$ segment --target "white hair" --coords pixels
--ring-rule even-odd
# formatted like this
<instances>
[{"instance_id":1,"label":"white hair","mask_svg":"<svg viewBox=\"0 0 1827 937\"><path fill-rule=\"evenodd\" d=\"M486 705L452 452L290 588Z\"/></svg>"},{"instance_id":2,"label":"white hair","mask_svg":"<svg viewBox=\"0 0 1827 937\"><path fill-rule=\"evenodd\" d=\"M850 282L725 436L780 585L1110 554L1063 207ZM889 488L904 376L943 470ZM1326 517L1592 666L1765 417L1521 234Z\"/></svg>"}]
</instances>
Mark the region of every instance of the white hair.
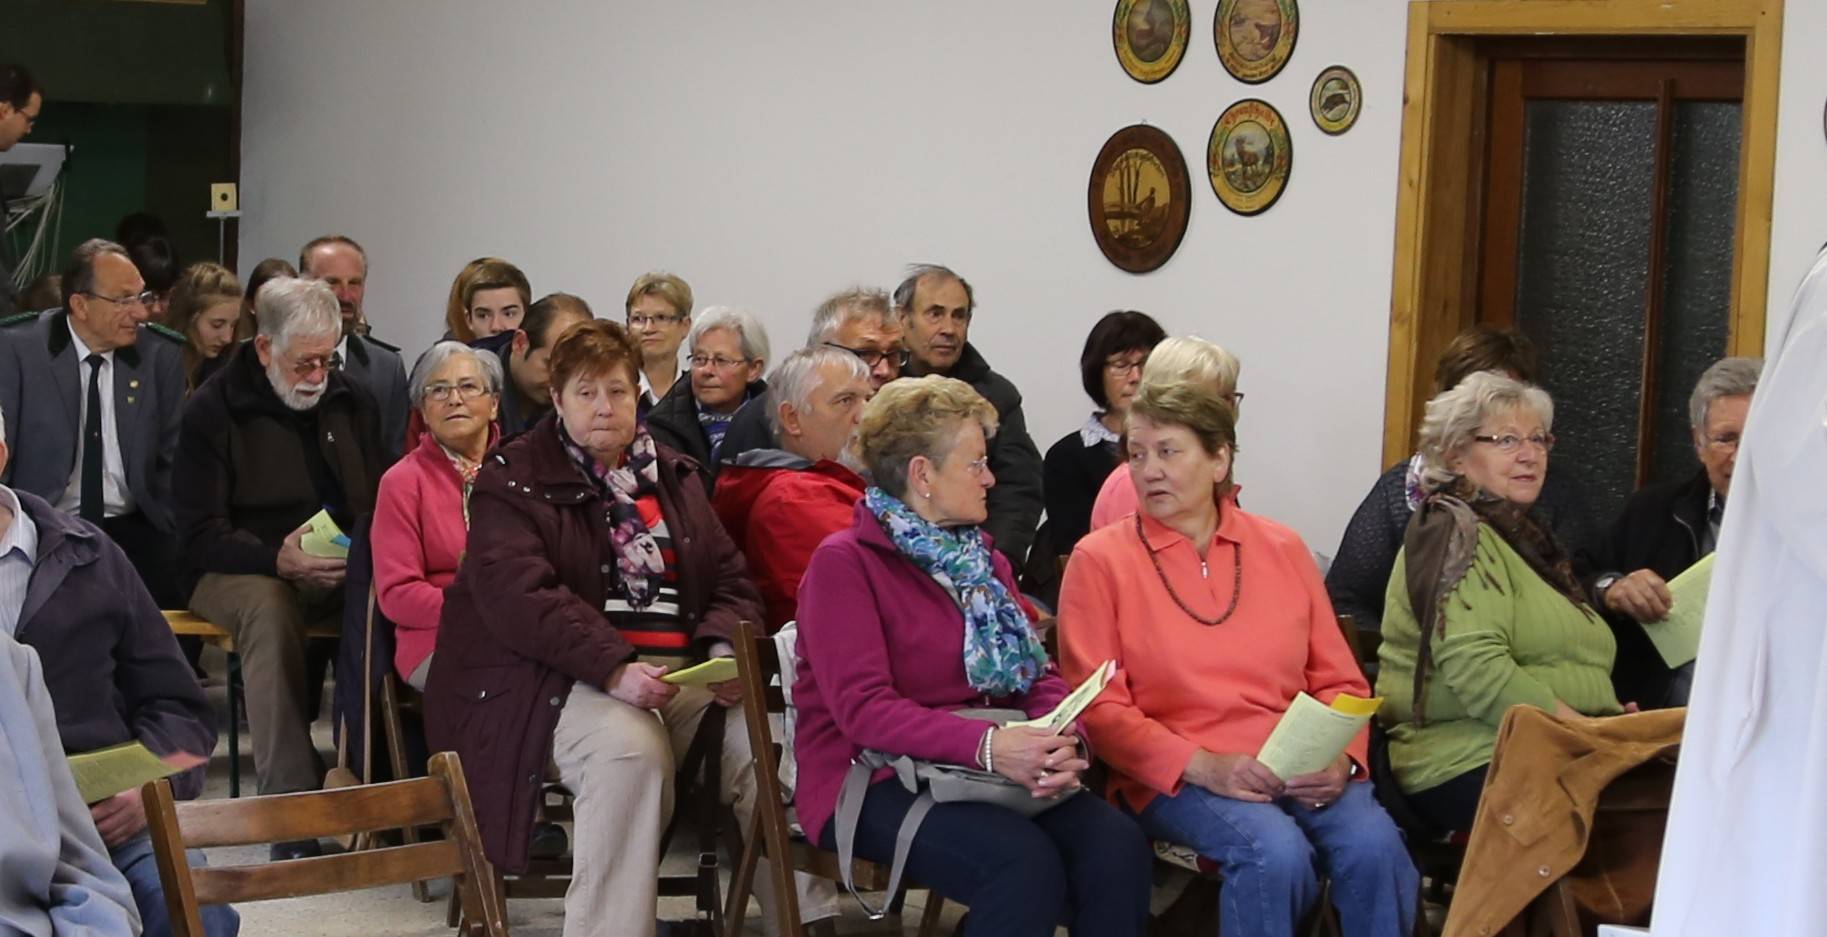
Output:
<instances>
[{"instance_id":1,"label":"white hair","mask_svg":"<svg viewBox=\"0 0 1827 937\"><path fill-rule=\"evenodd\" d=\"M1762 358L1744 357L1727 357L1710 365L1698 380L1690 398L1689 412L1692 429L1703 430L1711 402L1723 397L1752 395L1756 388L1764 362Z\"/></svg>"},{"instance_id":2,"label":"white hair","mask_svg":"<svg viewBox=\"0 0 1827 937\"><path fill-rule=\"evenodd\" d=\"M836 364L844 367L848 376L866 382L870 375L869 369L857 355L839 348L822 346L796 350L787 356L769 377L768 383L771 405L766 414L771 430L777 438L781 430L781 406L791 404L796 411L803 414L810 408L812 393L821 386L820 373L826 365Z\"/></svg>"},{"instance_id":3,"label":"white hair","mask_svg":"<svg viewBox=\"0 0 1827 937\"><path fill-rule=\"evenodd\" d=\"M812 348L834 340L839 330L849 323L870 318L889 319L892 314L888 294L880 289L858 286L843 291L828 298L816 309L805 347Z\"/></svg>"},{"instance_id":4,"label":"white hair","mask_svg":"<svg viewBox=\"0 0 1827 937\"><path fill-rule=\"evenodd\" d=\"M498 394L502 392L504 376L499 358L495 354L482 353L466 344L452 340L439 342L426 351L415 364L409 379L409 397L414 407L422 407L430 378L446 363L454 357L467 356L475 360L485 379L489 393Z\"/></svg>"},{"instance_id":5,"label":"white hair","mask_svg":"<svg viewBox=\"0 0 1827 937\"><path fill-rule=\"evenodd\" d=\"M1519 381L1497 371L1481 371L1468 376L1455 386L1439 393L1427 403L1419 431L1419 453L1422 459L1422 482L1428 490L1440 490L1452 484L1459 476L1448 467L1451 458L1460 448L1470 443L1486 419L1494 415L1519 408L1532 411L1541 421L1545 432L1552 428L1553 404L1549 393L1537 386Z\"/></svg>"},{"instance_id":6,"label":"white hair","mask_svg":"<svg viewBox=\"0 0 1827 937\"><path fill-rule=\"evenodd\" d=\"M1141 385L1173 384L1187 382L1214 389L1222 396L1234 394L1242 365L1237 357L1219 345L1196 336L1168 337L1155 345L1148 355L1140 380Z\"/></svg>"},{"instance_id":7,"label":"white hair","mask_svg":"<svg viewBox=\"0 0 1827 937\"><path fill-rule=\"evenodd\" d=\"M276 277L261 286L256 298L257 335L268 337L275 353L283 353L295 338L303 336L341 336L342 324L339 304L332 289L322 281L292 277Z\"/></svg>"},{"instance_id":8,"label":"white hair","mask_svg":"<svg viewBox=\"0 0 1827 937\"><path fill-rule=\"evenodd\" d=\"M704 334L719 329L731 330L737 334L743 356L748 359L766 362L769 358L769 342L765 330L755 315L743 308L728 306L712 306L702 310L694 319L685 343L688 353L695 353L699 341Z\"/></svg>"}]
</instances>

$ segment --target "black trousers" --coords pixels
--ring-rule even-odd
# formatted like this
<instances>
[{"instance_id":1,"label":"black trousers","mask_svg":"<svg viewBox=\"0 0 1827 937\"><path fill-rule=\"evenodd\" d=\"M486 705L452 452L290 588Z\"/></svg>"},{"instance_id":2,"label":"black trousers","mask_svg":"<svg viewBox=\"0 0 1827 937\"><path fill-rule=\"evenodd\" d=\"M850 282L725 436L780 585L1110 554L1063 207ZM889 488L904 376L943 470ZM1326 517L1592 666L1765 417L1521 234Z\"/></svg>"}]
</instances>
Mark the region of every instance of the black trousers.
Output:
<instances>
[{"instance_id":1,"label":"black trousers","mask_svg":"<svg viewBox=\"0 0 1827 937\"><path fill-rule=\"evenodd\" d=\"M176 538L153 525L142 512L102 519L100 527L124 552L150 594L161 609L182 609L187 607L187 598L179 594Z\"/></svg>"}]
</instances>

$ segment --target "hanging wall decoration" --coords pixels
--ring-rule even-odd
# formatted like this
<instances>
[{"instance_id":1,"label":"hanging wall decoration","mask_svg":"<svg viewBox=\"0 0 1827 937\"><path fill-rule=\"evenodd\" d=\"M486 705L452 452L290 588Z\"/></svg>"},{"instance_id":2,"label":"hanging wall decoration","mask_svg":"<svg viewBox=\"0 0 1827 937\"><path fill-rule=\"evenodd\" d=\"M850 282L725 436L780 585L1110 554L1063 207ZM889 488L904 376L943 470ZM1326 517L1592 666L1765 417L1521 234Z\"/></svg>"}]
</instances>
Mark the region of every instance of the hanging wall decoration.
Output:
<instances>
[{"instance_id":1,"label":"hanging wall decoration","mask_svg":"<svg viewBox=\"0 0 1827 937\"><path fill-rule=\"evenodd\" d=\"M1120 129L1108 139L1095 160L1089 181L1088 204L1092 233L1101 251L1115 266L1132 273L1148 272L1161 266L1173 255L1185 234L1190 216L1191 191L1189 170L1177 146L1163 130L1140 124Z\"/></svg>"},{"instance_id":2,"label":"hanging wall decoration","mask_svg":"<svg viewBox=\"0 0 1827 937\"><path fill-rule=\"evenodd\" d=\"M1298 0L1220 0L1213 26L1218 55L1225 69L1238 80L1253 84L1265 82L1280 72L1292 55L1298 34Z\"/></svg>"},{"instance_id":3,"label":"hanging wall decoration","mask_svg":"<svg viewBox=\"0 0 1827 937\"><path fill-rule=\"evenodd\" d=\"M1114 48L1121 67L1135 80L1147 84L1159 82L1169 76L1181 62L1189 42L1191 17L1187 0L1117 0L1113 17L1112 30Z\"/></svg>"},{"instance_id":4,"label":"hanging wall decoration","mask_svg":"<svg viewBox=\"0 0 1827 937\"><path fill-rule=\"evenodd\" d=\"M1213 127L1208 143L1207 165L1209 178L1215 194L1226 207L1241 215L1256 215L1270 208L1284 191L1291 171L1292 151L1290 136L1280 113L1266 102L1258 99L1246 99L1236 103L1224 111Z\"/></svg>"},{"instance_id":5,"label":"hanging wall decoration","mask_svg":"<svg viewBox=\"0 0 1827 937\"><path fill-rule=\"evenodd\" d=\"M1343 134L1355 124L1361 111L1362 91L1359 81L1351 70L1340 64L1325 69L1317 76L1310 91L1310 113L1318 128L1329 135Z\"/></svg>"}]
</instances>

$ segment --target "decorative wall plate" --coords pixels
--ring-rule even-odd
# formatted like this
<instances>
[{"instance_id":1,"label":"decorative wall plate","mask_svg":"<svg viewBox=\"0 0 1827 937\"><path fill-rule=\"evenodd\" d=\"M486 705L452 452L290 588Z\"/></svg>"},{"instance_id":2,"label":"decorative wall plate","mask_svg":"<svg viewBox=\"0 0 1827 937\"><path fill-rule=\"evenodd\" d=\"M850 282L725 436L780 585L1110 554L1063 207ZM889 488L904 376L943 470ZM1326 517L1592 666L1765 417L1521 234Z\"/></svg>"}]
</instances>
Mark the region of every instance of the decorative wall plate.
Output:
<instances>
[{"instance_id":1,"label":"decorative wall plate","mask_svg":"<svg viewBox=\"0 0 1827 937\"><path fill-rule=\"evenodd\" d=\"M1140 82L1150 84L1164 80L1179 66L1189 43L1191 17L1187 0L1117 0L1113 17L1112 32L1114 48L1120 64L1131 77Z\"/></svg>"},{"instance_id":2,"label":"decorative wall plate","mask_svg":"<svg viewBox=\"0 0 1827 937\"><path fill-rule=\"evenodd\" d=\"M1244 99L1227 108L1214 125L1208 143L1207 161L1208 175L1215 194L1228 209L1243 215L1253 215L1268 210L1283 193L1291 171L1292 151L1290 136L1282 117L1274 107L1259 99Z\"/></svg>"},{"instance_id":3,"label":"decorative wall plate","mask_svg":"<svg viewBox=\"0 0 1827 937\"><path fill-rule=\"evenodd\" d=\"M1310 91L1310 114L1320 130L1330 135L1339 135L1350 129L1358 119L1362 103L1362 90L1358 79L1350 69L1341 65L1335 65L1322 70L1315 80Z\"/></svg>"},{"instance_id":4,"label":"decorative wall plate","mask_svg":"<svg viewBox=\"0 0 1827 937\"><path fill-rule=\"evenodd\" d=\"M1265 82L1281 71L1293 53L1298 34L1298 0L1220 0L1213 24L1214 37L1220 61L1228 72L1240 81L1253 84Z\"/></svg>"},{"instance_id":5,"label":"decorative wall plate","mask_svg":"<svg viewBox=\"0 0 1827 937\"><path fill-rule=\"evenodd\" d=\"M1118 268L1134 273L1148 272L1163 265L1177 249L1187 229L1191 203L1190 173L1178 148L1165 132L1149 125L1133 125L1117 131L1105 143L1093 164L1088 187L1088 209L1093 236L1104 255Z\"/></svg>"}]
</instances>

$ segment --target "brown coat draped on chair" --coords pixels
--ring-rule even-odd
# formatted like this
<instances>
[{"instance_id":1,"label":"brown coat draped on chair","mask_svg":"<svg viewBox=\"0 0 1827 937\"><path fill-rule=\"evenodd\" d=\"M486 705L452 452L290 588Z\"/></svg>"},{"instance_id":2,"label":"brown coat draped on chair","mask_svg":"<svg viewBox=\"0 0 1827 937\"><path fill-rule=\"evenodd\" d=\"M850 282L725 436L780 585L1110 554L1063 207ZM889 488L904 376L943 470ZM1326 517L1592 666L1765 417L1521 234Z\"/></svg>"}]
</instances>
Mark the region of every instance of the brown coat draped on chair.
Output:
<instances>
[{"instance_id":1,"label":"brown coat draped on chair","mask_svg":"<svg viewBox=\"0 0 1827 937\"><path fill-rule=\"evenodd\" d=\"M1612 923L1646 922L1653 893L1677 749L1685 720L1685 709L1662 710L1604 718L1561 719L1536 707L1518 705L1505 713L1443 937L1488 937L1498 933L1549 888L1562 880L1581 916Z\"/></svg>"}]
</instances>

